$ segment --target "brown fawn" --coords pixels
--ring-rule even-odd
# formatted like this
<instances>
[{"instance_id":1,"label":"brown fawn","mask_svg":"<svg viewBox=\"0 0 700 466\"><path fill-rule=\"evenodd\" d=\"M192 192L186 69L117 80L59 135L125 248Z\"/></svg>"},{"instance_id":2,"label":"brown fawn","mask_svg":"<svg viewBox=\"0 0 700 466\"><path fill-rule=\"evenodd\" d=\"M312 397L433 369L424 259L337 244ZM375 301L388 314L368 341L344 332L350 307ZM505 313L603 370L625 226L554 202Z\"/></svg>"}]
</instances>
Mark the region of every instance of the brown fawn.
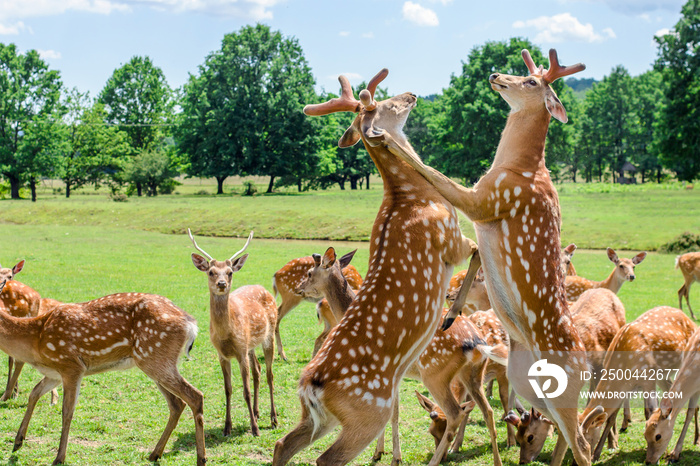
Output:
<instances>
[{"instance_id":1,"label":"brown fawn","mask_svg":"<svg viewBox=\"0 0 700 466\"><path fill-rule=\"evenodd\" d=\"M139 293L123 293L103 297L89 302L59 306L51 312L37 317L16 318L0 310L0 349L10 355L31 365L44 376L30 393L26 412L15 438L13 451L19 450L23 444L34 409L39 398L63 383L62 429L59 447L53 465L65 463L69 432L83 377L107 371L128 369L136 366L152 379L166 399L170 414L165 430L148 459L156 462L162 455L166 444L186 405L193 411L198 466L206 463L203 424L203 395L182 377L177 366L180 354L190 351L197 333L197 325L193 318L164 297Z\"/></svg>"},{"instance_id":2,"label":"brown fawn","mask_svg":"<svg viewBox=\"0 0 700 466\"><path fill-rule=\"evenodd\" d=\"M636 277L634 270L636 265L642 262L648 253L644 252L640 253L630 259L624 258L619 258L615 251L611 248L607 248L607 254L610 261L614 263L615 267L610 274L605 280L598 282L589 280L580 276L567 276L565 282L566 286L567 300L574 303L584 291L595 288L606 288L617 294L626 281L634 281Z\"/></svg>"},{"instance_id":3,"label":"brown fawn","mask_svg":"<svg viewBox=\"0 0 700 466\"><path fill-rule=\"evenodd\" d=\"M310 256L305 256L290 261L274 274L272 284L274 296L280 295L282 300L278 308L278 315L275 333L278 354L283 360L288 361L283 348L280 332L280 323L285 316L305 299L318 303L320 300L311 297L303 298L294 292L299 286L310 268L314 267L314 259ZM362 282L362 277L354 266L349 265L342 270L353 290L358 290ZM318 347L315 346L313 354L316 354ZM323 337L328 334L324 330ZM327 310L327 307L322 310Z\"/></svg>"},{"instance_id":4,"label":"brown fawn","mask_svg":"<svg viewBox=\"0 0 700 466\"><path fill-rule=\"evenodd\" d=\"M678 290L679 307L682 311L682 298L685 297L686 301L692 320L696 320L689 302L689 294L690 286L696 281L700 281L700 252L691 252L676 257L675 266L676 268L681 270L684 278L684 285Z\"/></svg>"},{"instance_id":5,"label":"brown fawn","mask_svg":"<svg viewBox=\"0 0 700 466\"><path fill-rule=\"evenodd\" d=\"M556 424L561 433L552 463L559 466L569 444L579 466L590 466L590 448L578 423L577 400L583 382L579 374L587 368L584 347L568 311L560 260L560 235L561 217L557 193L545 164L545 142L551 115L564 123L568 120L564 107L550 86L557 79L585 69L583 64L566 67L559 65L556 50L550 51L550 68L546 71L535 65L528 51L523 49L522 55L531 75L524 77L494 73L488 78L492 89L502 95L511 108L492 166L473 188L463 187L437 171L423 164L418 155L401 140L395 140L389 135L377 139L399 158L407 162L431 182L443 196L470 218L474 225L492 306L511 338L511 349L509 353L508 376L516 391ZM547 373L544 364L555 364L564 369L568 383L560 395L559 388L549 392L552 397L535 391L534 385L544 383L551 387L552 378L538 375ZM447 325L460 309L458 298L446 320Z\"/></svg>"},{"instance_id":6,"label":"brown fawn","mask_svg":"<svg viewBox=\"0 0 700 466\"><path fill-rule=\"evenodd\" d=\"M317 459L319 465L346 464L354 458L382 432L396 405L399 385L406 371L431 341L440 319L446 290L455 265L461 263L476 251L476 244L461 235L455 210L429 183L387 149L383 141L387 135L410 148L402 129L417 100L416 95L405 93L377 103L373 92L389 72L383 69L360 94L360 100L355 100L348 79L341 76L342 96L319 105L305 106L306 115L322 115L345 111L359 113L340 141L340 147L352 146L361 139L382 177L384 191L382 203L371 232L368 273L356 297L337 326L332 330L319 351L303 371L299 385L301 420L295 428L276 443L273 462L275 466L285 465L295 453L341 424L342 429L335 443Z\"/></svg>"},{"instance_id":7,"label":"brown fawn","mask_svg":"<svg viewBox=\"0 0 700 466\"><path fill-rule=\"evenodd\" d=\"M258 427L259 409L258 401L260 377L260 365L255 354L255 348L262 345L266 367L266 376L270 394L271 410L271 424L273 428L277 426L277 414L274 402L274 382L272 368L274 357L274 332L277 315L277 307L273 296L263 287L259 285L243 286L231 292L233 274L241 269L248 258L248 254L241 255L247 248L253 236L251 232L243 248L225 261L217 261L197 245L189 228L189 236L195 248L207 258L193 252L191 256L194 267L207 274L210 297L210 339L219 356L219 362L223 373L226 403L226 415L223 436L229 436L232 430L231 409L231 359L235 358L239 364L242 381L244 398L248 409L252 435L259 436L260 432ZM253 382L254 390L252 404L249 383L251 369L253 374Z\"/></svg>"}]
</instances>

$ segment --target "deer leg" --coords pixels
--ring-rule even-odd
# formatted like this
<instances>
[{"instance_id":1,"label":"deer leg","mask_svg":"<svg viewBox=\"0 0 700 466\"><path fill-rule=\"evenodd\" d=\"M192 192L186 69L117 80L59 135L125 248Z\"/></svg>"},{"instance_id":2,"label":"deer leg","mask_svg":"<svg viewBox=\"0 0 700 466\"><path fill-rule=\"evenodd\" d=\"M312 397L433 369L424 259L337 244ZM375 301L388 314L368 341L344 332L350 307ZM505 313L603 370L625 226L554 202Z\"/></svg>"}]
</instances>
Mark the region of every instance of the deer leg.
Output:
<instances>
[{"instance_id":1,"label":"deer leg","mask_svg":"<svg viewBox=\"0 0 700 466\"><path fill-rule=\"evenodd\" d=\"M230 436L232 431L231 410L231 397L232 393L231 372L231 364L230 360L220 356L219 360L223 375L224 383L226 407L225 423L223 433L224 436Z\"/></svg>"},{"instance_id":2,"label":"deer leg","mask_svg":"<svg viewBox=\"0 0 700 466\"><path fill-rule=\"evenodd\" d=\"M28 426L32 416L36 404L41 397L56 387L61 383L61 380L51 379L44 377L33 389L30 393L25 414L15 438L13 452L21 448L27 432Z\"/></svg>"},{"instance_id":3,"label":"deer leg","mask_svg":"<svg viewBox=\"0 0 700 466\"><path fill-rule=\"evenodd\" d=\"M386 418L377 422L368 423L366 418L360 416L356 419L352 419L344 425L337 439L316 461L317 466L345 465L358 456L381 432L386 424Z\"/></svg>"},{"instance_id":4,"label":"deer leg","mask_svg":"<svg viewBox=\"0 0 700 466\"><path fill-rule=\"evenodd\" d=\"M272 368L274 357L274 341L270 339L270 343L263 346L264 355L266 367L266 378L269 390L271 411L271 427L275 429L278 425L277 413L274 401L274 378Z\"/></svg>"},{"instance_id":5,"label":"deer leg","mask_svg":"<svg viewBox=\"0 0 700 466\"><path fill-rule=\"evenodd\" d=\"M280 333L280 325L283 318L295 307L303 300L300 296L293 295L283 297L282 303L279 306L277 312L277 319L275 329L275 337L279 356L285 361L288 361L284 351Z\"/></svg>"},{"instance_id":6,"label":"deer leg","mask_svg":"<svg viewBox=\"0 0 700 466\"><path fill-rule=\"evenodd\" d=\"M68 443L69 433L80 389L80 385L82 380L82 374L76 376L64 377L62 382L64 387L63 392L62 417L62 429L58 451L55 459L53 465L63 464L65 460Z\"/></svg>"},{"instance_id":7,"label":"deer leg","mask_svg":"<svg viewBox=\"0 0 700 466\"><path fill-rule=\"evenodd\" d=\"M337 425L337 420L332 422L326 417L318 420L323 424L314 424L314 417L310 414L306 406L302 401L302 417L298 425L286 435L275 443L274 453L272 466L284 466L298 452L310 444L315 440L324 436Z\"/></svg>"},{"instance_id":8,"label":"deer leg","mask_svg":"<svg viewBox=\"0 0 700 466\"><path fill-rule=\"evenodd\" d=\"M500 466L502 463L498 448L497 435L493 410L485 396L483 388L483 378L486 362L485 360L480 366L472 368L466 376L461 378L470 394L482 413L488 429L490 436L494 461L494 466Z\"/></svg>"},{"instance_id":9,"label":"deer leg","mask_svg":"<svg viewBox=\"0 0 700 466\"><path fill-rule=\"evenodd\" d=\"M620 430L621 434L622 433L627 431L629 425L632 421L631 409L629 400L625 398L623 405L623 421Z\"/></svg>"},{"instance_id":10,"label":"deer leg","mask_svg":"<svg viewBox=\"0 0 700 466\"><path fill-rule=\"evenodd\" d=\"M6 401L17 396L18 392L18 379L24 365L25 363L8 356L8 377L7 386L5 392L0 400L1 401ZM13 361L14 363L14 372L13 369Z\"/></svg>"},{"instance_id":11,"label":"deer leg","mask_svg":"<svg viewBox=\"0 0 700 466\"><path fill-rule=\"evenodd\" d=\"M684 440L688 430L691 421L693 420L698 402L698 398L700 394L696 394L690 398L689 402L685 421L682 430L680 434L676 445L673 451L669 457L669 462L675 462L679 460L683 446Z\"/></svg>"},{"instance_id":12,"label":"deer leg","mask_svg":"<svg viewBox=\"0 0 700 466\"><path fill-rule=\"evenodd\" d=\"M508 380L505 376L505 371L503 371L502 376L500 373L497 379L498 384L499 396L505 415L507 415L509 408L509 392L510 392ZM515 432L515 428L511 423L506 423L507 429L507 441L506 445L508 449L516 445Z\"/></svg>"},{"instance_id":13,"label":"deer leg","mask_svg":"<svg viewBox=\"0 0 700 466\"><path fill-rule=\"evenodd\" d=\"M472 256L467 273L455 299L448 312L445 316L442 325L442 330L448 330L458 315L460 315L463 307L464 307L468 293L477 274L478 270L481 266L481 261L478 249Z\"/></svg>"},{"instance_id":14,"label":"deer leg","mask_svg":"<svg viewBox=\"0 0 700 466\"><path fill-rule=\"evenodd\" d=\"M426 387L445 414L447 421L445 433L440 441L428 466L436 466L445 459L450 445L455 438L455 434L467 413L459 406L450 389L449 383L445 383L445 380L450 380L452 376L436 375L423 378L423 382Z\"/></svg>"},{"instance_id":15,"label":"deer leg","mask_svg":"<svg viewBox=\"0 0 700 466\"><path fill-rule=\"evenodd\" d=\"M559 432L558 439L552 455L551 466L560 466L567 450L567 444L573 452L575 462L580 466L591 466L591 448L585 438L578 422L578 412L576 408L559 408L561 409L551 411L551 415L556 421L556 425Z\"/></svg>"},{"instance_id":16,"label":"deer leg","mask_svg":"<svg viewBox=\"0 0 700 466\"><path fill-rule=\"evenodd\" d=\"M257 423L257 418L255 415L251 401L251 396L249 382L249 364L248 357L242 356L239 361L240 370L242 381L244 398L248 408L250 420L252 435L258 437L260 433Z\"/></svg>"},{"instance_id":17,"label":"deer leg","mask_svg":"<svg viewBox=\"0 0 700 466\"><path fill-rule=\"evenodd\" d=\"M695 320L695 319L689 300L689 294L690 284L693 282L691 282L687 284L685 288L686 288L685 292L686 302L688 306L690 314L692 319Z\"/></svg>"},{"instance_id":18,"label":"deer leg","mask_svg":"<svg viewBox=\"0 0 700 466\"><path fill-rule=\"evenodd\" d=\"M377 442L375 448L375 450L371 459L372 462L377 462L381 460L381 458L385 453L385 442L386 426L377 438ZM393 428L393 423L392 426Z\"/></svg>"},{"instance_id":19,"label":"deer leg","mask_svg":"<svg viewBox=\"0 0 700 466\"><path fill-rule=\"evenodd\" d=\"M160 383L156 382L158 388L166 399L170 413L168 421L164 431L149 458L149 462L154 462L161 458L167 442L170 436L177 425L180 417L186 405L182 400L164 388Z\"/></svg>"},{"instance_id":20,"label":"deer leg","mask_svg":"<svg viewBox=\"0 0 700 466\"><path fill-rule=\"evenodd\" d=\"M602 452L604 446L607 438L611 430L614 425L620 408L614 410L608 418L606 422L605 426L600 438L597 443L593 452L592 451L591 460L594 462L598 461ZM591 449L593 446L591 444Z\"/></svg>"},{"instance_id":21,"label":"deer leg","mask_svg":"<svg viewBox=\"0 0 700 466\"><path fill-rule=\"evenodd\" d=\"M486 385L485 394L487 398L492 398L493 396L493 387L495 379L491 379Z\"/></svg>"},{"instance_id":22,"label":"deer leg","mask_svg":"<svg viewBox=\"0 0 700 466\"><path fill-rule=\"evenodd\" d=\"M392 413L392 461L391 466L399 466L402 461L402 455L400 446L399 425L399 391L397 386L394 397L396 401Z\"/></svg>"},{"instance_id":23,"label":"deer leg","mask_svg":"<svg viewBox=\"0 0 700 466\"><path fill-rule=\"evenodd\" d=\"M249 351L249 367L251 368L253 377L253 412L255 416L256 421L259 420L259 393L260 377L261 369L260 364L256 357L254 349Z\"/></svg>"}]
</instances>

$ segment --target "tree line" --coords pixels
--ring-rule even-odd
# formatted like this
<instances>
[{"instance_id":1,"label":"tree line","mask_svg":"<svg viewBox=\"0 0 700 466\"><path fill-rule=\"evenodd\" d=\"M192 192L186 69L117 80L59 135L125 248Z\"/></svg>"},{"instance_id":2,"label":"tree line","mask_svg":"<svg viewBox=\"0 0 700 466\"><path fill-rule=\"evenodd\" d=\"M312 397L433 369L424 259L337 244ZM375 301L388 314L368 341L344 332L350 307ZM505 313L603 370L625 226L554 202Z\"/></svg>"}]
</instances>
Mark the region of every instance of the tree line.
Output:
<instances>
[{"instance_id":1,"label":"tree line","mask_svg":"<svg viewBox=\"0 0 700 466\"><path fill-rule=\"evenodd\" d=\"M63 86L59 71L50 69L34 49L21 54L14 44L0 45L0 177L12 198L20 198L20 188L28 187L35 201L37 183L43 178L63 179L67 198L75 188L108 186L114 193L149 195L173 192L176 175L216 178L220 194L225 180L232 176L269 176L268 193L278 186L296 186L297 190L318 189L337 184L343 189L367 186L375 167L361 144L342 150L337 147L338 136L351 124L354 114L334 114L322 119L304 117L302 105L331 99L334 94L315 92L315 81L298 41L259 23L224 36L221 48L210 53L184 86L172 90L160 68L148 57L137 56L114 71L97 97ZM695 50L700 42L700 0L689 0L682 10L682 18L671 33L656 38L659 56L652 69L634 77L620 64L582 95L560 80L553 85L569 114L569 123L552 125L547 138L547 163L554 179L578 181L616 181L628 161L635 166L640 180L660 182L672 176L682 181L692 181L700 176L700 92L700 56ZM470 185L490 166L509 108L489 86L488 77L493 72L522 75L528 73L519 53L524 48L529 49L536 63L548 64L541 50L525 38L513 38L507 41L491 42L472 48L461 70L442 93L421 99L404 129L419 154L438 169ZM386 97L386 89L379 89L378 99Z\"/></svg>"}]
</instances>

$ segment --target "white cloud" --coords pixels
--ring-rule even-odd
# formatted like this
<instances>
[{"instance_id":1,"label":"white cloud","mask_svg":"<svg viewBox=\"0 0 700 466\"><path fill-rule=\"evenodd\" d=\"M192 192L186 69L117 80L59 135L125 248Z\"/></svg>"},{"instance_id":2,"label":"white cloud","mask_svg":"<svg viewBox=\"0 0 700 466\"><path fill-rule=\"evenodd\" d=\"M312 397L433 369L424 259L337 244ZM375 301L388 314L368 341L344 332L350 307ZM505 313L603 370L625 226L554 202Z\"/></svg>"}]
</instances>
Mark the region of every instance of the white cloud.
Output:
<instances>
[{"instance_id":1,"label":"white cloud","mask_svg":"<svg viewBox=\"0 0 700 466\"><path fill-rule=\"evenodd\" d=\"M672 31L668 28L663 28L659 30L653 35L656 37L662 37L671 33Z\"/></svg>"},{"instance_id":2,"label":"white cloud","mask_svg":"<svg viewBox=\"0 0 700 466\"><path fill-rule=\"evenodd\" d=\"M0 35L17 35L21 32L28 29L22 21L19 21L13 24L4 24L0 23Z\"/></svg>"},{"instance_id":3,"label":"white cloud","mask_svg":"<svg viewBox=\"0 0 700 466\"><path fill-rule=\"evenodd\" d=\"M402 11L403 15L403 19L420 26L434 27L439 25L439 20L436 13L432 10L410 1L406 1L403 6Z\"/></svg>"},{"instance_id":4,"label":"white cloud","mask_svg":"<svg viewBox=\"0 0 700 466\"><path fill-rule=\"evenodd\" d=\"M432 3L439 3L445 6L453 2L453 0L428 0Z\"/></svg>"},{"instance_id":5,"label":"white cloud","mask_svg":"<svg viewBox=\"0 0 700 466\"><path fill-rule=\"evenodd\" d=\"M348 37L350 34L350 32L348 31L341 31L337 34L341 37Z\"/></svg>"},{"instance_id":6,"label":"white cloud","mask_svg":"<svg viewBox=\"0 0 700 466\"><path fill-rule=\"evenodd\" d=\"M46 60L47 59L58 59L62 58L62 57L61 53L53 50L38 50L38 52L41 58Z\"/></svg>"},{"instance_id":7,"label":"white cloud","mask_svg":"<svg viewBox=\"0 0 700 466\"><path fill-rule=\"evenodd\" d=\"M366 32L361 35L362 38L369 39L373 39L374 37L374 33L372 32Z\"/></svg>"},{"instance_id":8,"label":"white cloud","mask_svg":"<svg viewBox=\"0 0 700 466\"><path fill-rule=\"evenodd\" d=\"M549 17L543 16L525 21L517 21L511 25L515 28L532 28L539 32L534 38L534 42L543 43L574 42L585 42L589 43L602 42L608 39L612 39L616 37L615 32L610 28L605 28L600 32L596 32L590 23L583 24L569 13L565 13Z\"/></svg>"},{"instance_id":9,"label":"white cloud","mask_svg":"<svg viewBox=\"0 0 700 466\"><path fill-rule=\"evenodd\" d=\"M679 12L686 0L582 0L588 3L601 3L605 4L613 10L629 15L637 15L650 11L665 10L673 12Z\"/></svg>"}]
</instances>

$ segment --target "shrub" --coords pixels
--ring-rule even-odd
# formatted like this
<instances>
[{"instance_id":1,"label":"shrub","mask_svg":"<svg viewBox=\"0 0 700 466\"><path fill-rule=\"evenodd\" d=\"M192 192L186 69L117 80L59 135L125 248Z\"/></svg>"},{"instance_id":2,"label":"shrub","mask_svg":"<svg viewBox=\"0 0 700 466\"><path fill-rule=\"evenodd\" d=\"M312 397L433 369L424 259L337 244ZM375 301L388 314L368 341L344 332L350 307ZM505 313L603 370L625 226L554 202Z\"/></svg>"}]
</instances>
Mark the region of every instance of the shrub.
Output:
<instances>
[{"instance_id":1,"label":"shrub","mask_svg":"<svg viewBox=\"0 0 700 466\"><path fill-rule=\"evenodd\" d=\"M244 188L243 195L246 196L253 196L257 191L257 189L253 181L248 180L243 183Z\"/></svg>"},{"instance_id":2,"label":"shrub","mask_svg":"<svg viewBox=\"0 0 700 466\"><path fill-rule=\"evenodd\" d=\"M115 202L128 202L128 197L126 194L118 192L114 192L116 193L111 193L108 195L109 199L110 199Z\"/></svg>"},{"instance_id":3,"label":"shrub","mask_svg":"<svg viewBox=\"0 0 700 466\"><path fill-rule=\"evenodd\" d=\"M194 195L201 196L206 196L210 195L209 191L208 191L205 189L200 189L194 193Z\"/></svg>"},{"instance_id":4,"label":"shrub","mask_svg":"<svg viewBox=\"0 0 700 466\"><path fill-rule=\"evenodd\" d=\"M697 235L690 232L685 232L673 240L661 246L659 252L674 253L678 254L682 253L700 251L700 235Z\"/></svg>"}]
</instances>

